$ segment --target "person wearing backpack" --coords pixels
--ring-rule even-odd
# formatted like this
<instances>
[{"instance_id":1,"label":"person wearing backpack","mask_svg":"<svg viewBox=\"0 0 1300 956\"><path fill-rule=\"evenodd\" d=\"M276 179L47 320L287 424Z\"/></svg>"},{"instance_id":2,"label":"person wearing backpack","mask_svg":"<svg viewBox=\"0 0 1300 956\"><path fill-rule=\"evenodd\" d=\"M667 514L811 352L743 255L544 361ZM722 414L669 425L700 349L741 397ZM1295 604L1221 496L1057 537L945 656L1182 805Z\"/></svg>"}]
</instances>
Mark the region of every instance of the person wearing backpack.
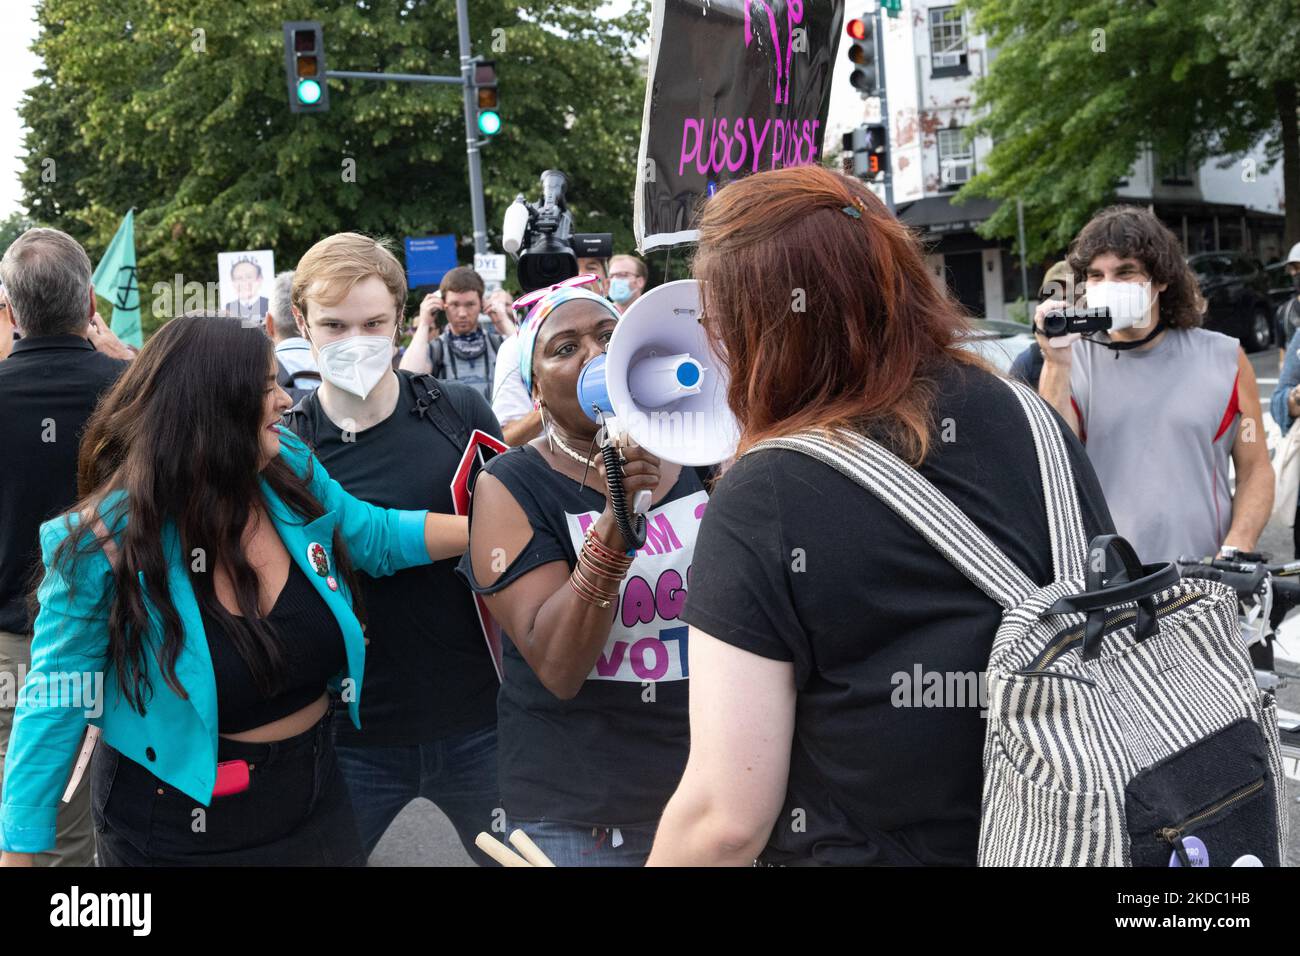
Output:
<instances>
[{"instance_id":1,"label":"person wearing backpack","mask_svg":"<svg viewBox=\"0 0 1300 956\"><path fill-rule=\"evenodd\" d=\"M491 402L498 352L504 337L514 333L515 327L507 308L499 304L490 305L487 316L483 314L485 287L483 280L471 267L461 266L448 271L441 281L438 293L426 295L421 304L412 340L401 360L400 369L420 375L429 374L440 380L461 382L474 388ZM439 312L445 313L446 323L441 332L437 332L436 323Z\"/></svg>"},{"instance_id":2,"label":"person wearing backpack","mask_svg":"<svg viewBox=\"0 0 1300 956\"><path fill-rule=\"evenodd\" d=\"M362 846L368 856L402 808L419 796L431 800L449 817L470 857L482 865L490 861L473 843L478 832L490 829L497 806L496 671L479 623L472 595L455 574L455 562L442 561L384 578L360 575L360 596L368 616L364 696L359 730L339 719L335 723L336 752L355 807ZM285 417L285 424L309 445L334 479L356 498L388 508L390 502L423 502L422 509L452 512L451 481L474 429L501 438L500 429L484 397L471 385L391 369L391 358L407 290L403 268L382 242L346 232L321 240L304 255L293 276L292 308L304 338L309 340L323 377L322 386L299 402Z\"/></svg>"},{"instance_id":3,"label":"person wearing backpack","mask_svg":"<svg viewBox=\"0 0 1300 956\"><path fill-rule=\"evenodd\" d=\"M1002 606L969 580L885 501L808 454L757 443L817 427L838 426L874 439L941 491L1037 585L1053 581L1053 551L1035 438L1016 392L979 358L958 347L966 322L957 304L931 281L916 239L860 181L813 166L754 174L721 190L703 211L694 275L702 283L705 325L730 357L729 403L741 428L739 459L719 481L702 521L683 618L690 625L691 699L690 753L682 780L661 816L650 865L974 864L980 832L984 718L977 688L1002 617ZM1082 522L1090 536L1113 531L1105 501L1079 441L1044 404L1029 396L1051 423L1077 479ZM790 289L806 293L806 311L790 313ZM901 491L902 502L916 500L916 488Z\"/></svg>"}]
</instances>

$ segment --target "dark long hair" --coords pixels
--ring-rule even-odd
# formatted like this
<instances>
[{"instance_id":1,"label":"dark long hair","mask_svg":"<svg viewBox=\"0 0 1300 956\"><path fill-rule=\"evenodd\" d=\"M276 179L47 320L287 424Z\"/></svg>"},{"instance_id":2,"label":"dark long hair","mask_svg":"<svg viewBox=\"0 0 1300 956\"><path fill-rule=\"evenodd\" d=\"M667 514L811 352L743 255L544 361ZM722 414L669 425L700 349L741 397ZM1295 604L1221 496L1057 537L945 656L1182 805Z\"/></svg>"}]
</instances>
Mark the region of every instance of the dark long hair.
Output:
<instances>
[{"instance_id":1,"label":"dark long hair","mask_svg":"<svg viewBox=\"0 0 1300 956\"><path fill-rule=\"evenodd\" d=\"M110 604L107 656L116 669L118 686L131 707L142 714L153 690L146 671L146 655L156 653L167 686L187 698L174 669L185 637L168 585L169 562L184 561L200 607L219 622L250 669L257 687L267 697L283 685L287 661L272 628L258 614L258 577L245 556L240 539L260 494L258 469L268 372L274 357L272 345L259 328L246 327L237 319L199 312L171 320L153 336L101 402L87 423L78 459L78 502L71 510L82 514L82 523L55 552L54 563L68 569L79 557L101 548L125 517ZM278 456L259 472L273 490L305 523L323 515L325 509L309 490L310 470L303 480ZM213 571L222 566L231 577L241 617L229 613L216 598ZM338 532L333 539L337 569L352 595L357 595L355 576ZM179 535L181 555L164 555L162 531L172 521ZM145 588L162 621L161 644L155 646L144 598ZM94 518L107 495L124 490L120 504L104 511L102 527Z\"/></svg>"},{"instance_id":2,"label":"dark long hair","mask_svg":"<svg viewBox=\"0 0 1300 956\"><path fill-rule=\"evenodd\" d=\"M741 428L740 451L762 440L813 427L844 426L868 431L914 465L924 460L933 428L932 408L938 375L955 364L988 367L978 356L958 347L959 337L970 328L962 309L929 275L918 240L862 182L815 165L758 173L728 184L703 206L693 275L702 282L703 325L726 357L730 375L728 402Z\"/></svg>"},{"instance_id":3,"label":"dark long hair","mask_svg":"<svg viewBox=\"0 0 1300 956\"><path fill-rule=\"evenodd\" d=\"M1168 285L1158 298L1160 319L1172 330L1202 327L1206 305L1194 273L1188 264L1181 242L1169 228L1147 209L1138 205L1120 204L1107 207L1094 215L1071 244L1067 260L1079 289L1083 289L1088 267L1097 256L1110 252L1119 258L1135 258L1143 264L1154 283Z\"/></svg>"}]
</instances>

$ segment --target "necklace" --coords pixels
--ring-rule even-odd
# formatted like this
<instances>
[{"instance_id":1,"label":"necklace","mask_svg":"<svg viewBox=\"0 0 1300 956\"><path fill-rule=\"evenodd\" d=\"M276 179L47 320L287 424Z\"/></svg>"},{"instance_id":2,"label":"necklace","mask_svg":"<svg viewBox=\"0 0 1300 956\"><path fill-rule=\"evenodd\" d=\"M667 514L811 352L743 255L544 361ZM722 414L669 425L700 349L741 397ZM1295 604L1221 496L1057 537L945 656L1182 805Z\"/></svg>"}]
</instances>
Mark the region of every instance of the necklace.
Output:
<instances>
[{"instance_id":1,"label":"necklace","mask_svg":"<svg viewBox=\"0 0 1300 956\"><path fill-rule=\"evenodd\" d=\"M555 430L552 428L548 430L548 438L553 440L554 444L558 446L562 452L571 458L587 467L593 466L595 459L595 455L589 458L583 456L574 450L564 442Z\"/></svg>"}]
</instances>

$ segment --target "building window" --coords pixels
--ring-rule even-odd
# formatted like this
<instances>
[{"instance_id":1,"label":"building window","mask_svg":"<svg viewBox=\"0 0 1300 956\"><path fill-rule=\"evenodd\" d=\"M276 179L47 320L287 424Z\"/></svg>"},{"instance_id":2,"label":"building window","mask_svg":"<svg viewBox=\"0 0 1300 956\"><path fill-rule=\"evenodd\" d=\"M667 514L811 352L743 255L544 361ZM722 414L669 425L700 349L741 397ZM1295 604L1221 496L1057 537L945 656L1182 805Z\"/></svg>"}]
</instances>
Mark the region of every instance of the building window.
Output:
<instances>
[{"instance_id":1,"label":"building window","mask_svg":"<svg viewBox=\"0 0 1300 956\"><path fill-rule=\"evenodd\" d=\"M962 13L954 6L930 8L929 21L932 65L932 77L968 75L966 37Z\"/></svg>"},{"instance_id":2,"label":"building window","mask_svg":"<svg viewBox=\"0 0 1300 956\"><path fill-rule=\"evenodd\" d=\"M947 189L956 188L970 180L974 173L975 160L973 143L967 141L964 128L946 128L937 131L937 138L941 188Z\"/></svg>"},{"instance_id":3,"label":"building window","mask_svg":"<svg viewBox=\"0 0 1300 956\"><path fill-rule=\"evenodd\" d=\"M1172 158L1162 157L1162 162L1160 168L1160 179L1163 185L1193 185L1192 172L1186 155L1176 157Z\"/></svg>"}]
</instances>

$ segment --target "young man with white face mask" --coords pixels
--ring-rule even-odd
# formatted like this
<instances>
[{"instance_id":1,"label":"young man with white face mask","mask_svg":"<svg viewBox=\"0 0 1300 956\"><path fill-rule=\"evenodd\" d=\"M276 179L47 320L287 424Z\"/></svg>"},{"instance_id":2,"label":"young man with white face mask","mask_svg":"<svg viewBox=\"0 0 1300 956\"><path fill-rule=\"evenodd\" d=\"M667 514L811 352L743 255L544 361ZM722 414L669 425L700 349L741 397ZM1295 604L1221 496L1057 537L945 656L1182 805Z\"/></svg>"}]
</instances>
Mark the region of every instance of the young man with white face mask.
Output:
<instances>
[{"instance_id":1,"label":"young man with white face mask","mask_svg":"<svg viewBox=\"0 0 1300 956\"><path fill-rule=\"evenodd\" d=\"M1081 438L1099 478L1118 532L1131 542L1145 563L1216 554L1224 547L1253 550L1272 508L1273 485L1254 370L1235 339L1201 328L1205 305L1178 239L1150 211L1138 206L1113 206L1098 212L1073 241L1068 259L1077 282L1084 282L1085 306L1110 308L1111 330L1084 337L1037 337L1045 359L1038 390ZM1063 300L1050 300L1037 307L1034 324L1041 329L1046 312L1067 306ZM1235 495L1229 477L1229 460L1235 469Z\"/></svg>"},{"instance_id":2,"label":"young man with white face mask","mask_svg":"<svg viewBox=\"0 0 1300 956\"><path fill-rule=\"evenodd\" d=\"M496 675L471 594L454 573L455 562L443 561L377 579L359 573L367 641L360 729L335 723L336 750L354 805L362 843L369 854L397 814L419 795L437 804L452 821L468 853L480 864L488 860L472 843L478 832L490 829L498 800L496 753ZM345 232L320 241L305 254L295 271L290 299L302 336L310 341L323 384L287 414L284 423L312 447L329 474L351 494L370 503L421 502L420 509L452 512L450 485L471 430L478 429L500 438L500 428L483 395L470 385L392 369L394 346L407 293L404 269L384 244L365 236Z\"/></svg>"}]
</instances>

